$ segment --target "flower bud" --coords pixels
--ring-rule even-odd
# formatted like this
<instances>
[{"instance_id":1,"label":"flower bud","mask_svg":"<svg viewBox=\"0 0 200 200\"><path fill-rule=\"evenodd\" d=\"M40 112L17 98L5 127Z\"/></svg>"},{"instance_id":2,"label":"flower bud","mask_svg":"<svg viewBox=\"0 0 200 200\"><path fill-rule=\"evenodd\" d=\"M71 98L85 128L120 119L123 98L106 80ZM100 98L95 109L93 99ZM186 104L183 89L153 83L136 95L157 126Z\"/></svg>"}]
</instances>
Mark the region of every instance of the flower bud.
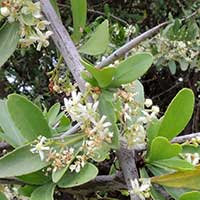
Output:
<instances>
[{"instance_id":1,"label":"flower bud","mask_svg":"<svg viewBox=\"0 0 200 200\"><path fill-rule=\"evenodd\" d=\"M158 106L152 106L152 112L156 113L157 115L160 111L160 110Z\"/></svg>"},{"instance_id":2,"label":"flower bud","mask_svg":"<svg viewBox=\"0 0 200 200\"><path fill-rule=\"evenodd\" d=\"M144 104L146 104L144 105L148 108L151 107L153 103L151 99L146 99Z\"/></svg>"},{"instance_id":3,"label":"flower bud","mask_svg":"<svg viewBox=\"0 0 200 200\"><path fill-rule=\"evenodd\" d=\"M6 7L2 7L1 9L0 7L0 12L2 16L6 17L10 15L10 10Z\"/></svg>"}]
</instances>

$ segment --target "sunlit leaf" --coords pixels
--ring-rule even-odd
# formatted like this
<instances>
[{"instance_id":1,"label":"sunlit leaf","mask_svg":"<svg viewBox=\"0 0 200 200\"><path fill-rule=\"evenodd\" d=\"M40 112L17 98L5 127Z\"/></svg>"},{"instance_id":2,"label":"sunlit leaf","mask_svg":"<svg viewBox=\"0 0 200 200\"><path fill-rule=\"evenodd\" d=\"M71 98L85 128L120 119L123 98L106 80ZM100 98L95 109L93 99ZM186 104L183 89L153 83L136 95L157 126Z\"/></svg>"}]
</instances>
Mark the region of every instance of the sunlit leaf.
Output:
<instances>
[{"instance_id":1,"label":"sunlit leaf","mask_svg":"<svg viewBox=\"0 0 200 200\"><path fill-rule=\"evenodd\" d=\"M186 171L180 171L170 174L160 176L156 177L152 177L151 180L152 183L156 183L165 186L177 188L186 188L195 190L199 190L200 186L200 168L199 166L195 168L197 169Z\"/></svg>"},{"instance_id":2,"label":"sunlit leaf","mask_svg":"<svg viewBox=\"0 0 200 200\"><path fill-rule=\"evenodd\" d=\"M173 157L178 156L179 153L181 153L182 149L181 145L177 144L172 144L166 139L168 138L160 137L156 137L152 142L151 147L148 158L149 163L150 162L165 159L167 159Z\"/></svg>"},{"instance_id":3,"label":"sunlit leaf","mask_svg":"<svg viewBox=\"0 0 200 200\"><path fill-rule=\"evenodd\" d=\"M191 118L193 112L194 104L194 95L192 91L193 90L188 89L184 88L186 89L182 89L174 98L168 107L166 111L162 120L158 134L160 136L162 136L167 138L170 140L179 134L185 127Z\"/></svg>"},{"instance_id":4,"label":"sunlit leaf","mask_svg":"<svg viewBox=\"0 0 200 200\"><path fill-rule=\"evenodd\" d=\"M109 35L108 20L105 20L103 23L98 26L96 30L92 35L90 39L80 48L80 52L85 54L92 55L97 55L101 54L105 52L108 46L109 42Z\"/></svg>"},{"instance_id":5,"label":"sunlit leaf","mask_svg":"<svg viewBox=\"0 0 200 200\"><path fill-rule=\"evenodd\" d=\"M111 86L115 87L119 87L120 85L125 84L132 82L140 77L145 74L145 73L149 68L152 65L153 59L152 55L148 53L140 53L129 57L123 61L117 66L116 67L116 72L114 78L114 79L111 84Z\"/></svg>"}]
</instances>

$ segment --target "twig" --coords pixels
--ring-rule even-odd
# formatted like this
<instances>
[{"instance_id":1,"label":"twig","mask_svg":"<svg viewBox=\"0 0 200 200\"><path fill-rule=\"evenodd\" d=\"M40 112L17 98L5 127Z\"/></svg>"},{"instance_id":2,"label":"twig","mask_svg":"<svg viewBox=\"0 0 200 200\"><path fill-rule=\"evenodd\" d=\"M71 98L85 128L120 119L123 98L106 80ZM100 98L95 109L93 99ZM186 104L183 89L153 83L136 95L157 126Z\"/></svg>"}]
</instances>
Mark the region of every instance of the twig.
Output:
<instances>
[{"instance_id":1,"label":"twig","mask_svg":"<svg viewBox=\"0 0 200 200\"><path fill-rule=\"evenodd\" d=\"M68 136L77 132L78 132L78 131L80 128L80 123L77 123L76 125L71 128L67 131L58 136L54 137L54 139L61 139L61 140Z\"/></svg>"},{"instance_id":2,"label":"twig","mask_svg":"<svg viewBox=\"0 0 200 200\"><path fill-rule=\"evenodd\" d=\"M105 59L99 64L96 66L99 68L101 68L108 65L112 63L116 60L123 56L128 52L134 47L140 43L141 42L150 37L156 33L162 28L167 25L171 23L171 21L166 21L152 28L138 36L118 49ZM190 15L185 17L180 20L183 21L184 21L189 19L200 13L200 9L198 9Z\"/></svg>"},{"instance_id":3,"label":"twig","mask_svg":"<svg viewBox=\"0 0 200 200\"><path fill-rule=\"evenodd\" d=\"M179 136L171 140L173 141L170 142L175 143L180 143L180 144L190 140L193 138L195 138L200 137L200 132L196 133L194 133L187 135Z\"/></svg>"},{"instance_id":4,"label":"twig","mask_svg":"<svg viewBox=\"0 0 200 200\"><path fill-rule=\"evenodd\" d=\"M131 200L139 200L140 198L132 192L133 188L132 187L131 180L135 180L133 179L138 178L138 173L135 158L136 158L134 150L131 150L127 149L127 145L121 142L121 146L119 150L117 152L117 156L119 160L120 165L124 176L125 181L129 191Z\"/></svg>"},{"instance_id":5,"label":"twig","mask_svg":"<svg viewBox=\"0 0 200 200\"><path fill-rule=\"evenodd\" d=\"M87 183L80 186L67 189L62 189L59 191L61 191L73 194L80 194L84 195L98 191L109 191L126 190L127 188L126 184L124 181L122 173L118 173L115 175L109 175L105 176L105 175L98 176L93 180Z\"/></svg>"},{"instance_id":6,"label":"twig","mask_svg":"<svg viewBox=\"0 0 200 200\"><path fill-rule=\"evenodd\" d=\"M129 23L122 19L112 14L109 14L110 17L122 23L127 26L129 26ZM88 12L100 15L107 17L108 16L104 13L103 12L91 9L88 9Z\"/></svg>"},{"instance_id":7,"label":"twig","mask_svg":"<svg viewBox=\"0 0 200 200\"><path fill-rule=\"evenodd\" d=\"M134 47L141 42L150 37L158 31L163 27L170 23L169 21L160 24L147 31L133 39L129 42L127 43L123 46L118 49L113 53L105 59L99 64L96 66L99 68L101 68L110 64L124 55L128 52Z\"/></svg>"},{"instance_id":8,"label":"twig","mask_svg":"<svg viewBox=\"0 0 200 200\"><path fill-rule=\"evenodd\" d=\"M53 40L57 47L60 51L75 80L78 84L79 87L82 92L85 90L85 83L83 79L81 78L80 74L84 69L84 68L80 62L80 56L76 48L62 22L54 10L49 0L40 0L43 12L48 21L51 22L49 29L52 30L54 34L52 36Z\"/></svg>"}]
</instances>

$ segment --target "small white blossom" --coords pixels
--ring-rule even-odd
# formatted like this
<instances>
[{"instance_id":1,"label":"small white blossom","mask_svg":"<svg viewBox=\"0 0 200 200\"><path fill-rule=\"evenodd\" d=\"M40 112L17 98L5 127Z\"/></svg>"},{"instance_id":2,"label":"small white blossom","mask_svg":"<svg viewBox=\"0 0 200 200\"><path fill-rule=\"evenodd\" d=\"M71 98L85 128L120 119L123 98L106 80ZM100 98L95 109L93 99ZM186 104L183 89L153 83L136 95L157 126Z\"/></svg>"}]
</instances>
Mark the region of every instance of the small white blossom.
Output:
<instances>
[{"instance_id":1,"label":"small white blossom","mask_svg":"<svg viewBox=\"0 0 200 200\"><path fill-rule=\"evenodd\" d=\"M145 200L145 199L150 197L150 195L149 190L151 186L150 179L146 178L147 179L140 179L141 185L140 185L138 180L137 179L131 180L132 190L133 191L129 191L132 193L138 195L141 200Z\"/></svg>"},{"instance_id":2,"label":"small white blossom","mask_svg":"<svg viewBox=\"0 0 200 200\"><path fill-rule=\"evenodd\" d=\"M74 172L79 173L82 167L83 168L84 167L86 163L85 160L85 156L83 155L84 156L79 156L75 157L78 159L73 163L75 164L71 164L69 168L71 171L71 172L76 171Z\"/></svg>"},{"instance_id":3,"label":"small white blossom","mask_svg":"<svg viewBox=\"0 0 200 200\"><path fill-rule=\"evenodd\" d=\"M44 151L49 151L50 149L50 147L48 146L44 146L45 142L46 142L47 138L43 136L39 136L41 137L38 137L39 141L32 149L29 150L33 153L39 153L41 160L43 161L45 157Z\"/></svg>"},{"instance_id":4,"label":"small white blossom","mask_svg":"<svg viewBox=\"0 0 200 200\"><path fill-rule=\"evenodd\" d=\"M200 155L197 153L192 154L190 153L186 153L185 156L186 160L194 165L200 164L199 163L200 159Z\"/></svg>"},{"instance_id":5,"label":"small white blossom","mask_svg":"<svg viewBox=\"0 0 200 200\"><path fill-rule=\"evenodd\" d=\"M152 112L156 114L158 114L160 111L159 107L157 106L152 106Z\"/></svg>"},{"instance_id":6,"label":"small white blossom","mask_svg":"<svg viewBox=\"0 0 200 200\"><path fill-rule=\"evenodd\" d=\"M144 105L148 108L152 106L153 104L152 100L150 99L146 99L144 104L146 104Z\"/></svg>"},{"instance_id":7,"label":"small white blossom","mask_svg":"<svg viewBox=\"0 0 200 200\"><path fill-rule=\"evenodd\" d=\"M10 14L10 9L9 11L8 7L1 7L0 10L0 14L5 17L9 16Z\"/></svg>"}]
</instances>

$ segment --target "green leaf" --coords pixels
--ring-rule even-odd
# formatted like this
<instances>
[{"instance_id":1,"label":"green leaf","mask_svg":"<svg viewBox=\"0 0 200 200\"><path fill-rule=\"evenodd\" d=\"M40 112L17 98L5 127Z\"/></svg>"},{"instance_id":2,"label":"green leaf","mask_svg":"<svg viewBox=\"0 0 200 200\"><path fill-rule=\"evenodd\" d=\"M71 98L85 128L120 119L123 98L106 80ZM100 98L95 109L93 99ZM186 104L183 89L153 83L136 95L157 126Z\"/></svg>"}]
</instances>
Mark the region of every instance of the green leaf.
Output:
<instances>
[{"instance_id":1,"label":"green leaf","mask_svg":"<svg viewBox=\"0 0 200 200\"><path fill-rule=\"evenodd\" d=\"M154 119L151 123L147 130L147 137L148 141L147 139L148 143L147 141L148 151L150 148L153 140L157 135L162 121L157 119Z\"/></svg>"},{"instance_id":2,"label":"green leaf","mask_svg":"<svg viewBox=\"0 0 200 200\"><path fill-rule=\"evenodd\" d=\"M79 173L73 172L68 171L58 183L58 186L62 188L68 188L78 186L83 184L93 179L97 176L98 172L98 170L95 165L91 164L92 163L87 163L81 170Z\"/></svg>"},{"instance_id":3,"label":"green leaf","mask_svg":"<svg viewBox=\"0 0 200 200\"><path fill-rule=\"evenodd\" d=\"M19 176L35 172L49 165L49 164L50 163L41 161L39 154L35 154L31 153L30 148L31 148L30 145L25 145L27 146L20 147L0 158L0 178L4 178L8 177Z\"/></svg>"},{"instance_id":4,"label":"green leaf","mask_svg":"<svg viewBox=\"0 0 200 200\"><path fill-rule=\"evenodd\" d=\"M178 156L179 153L181 153L182 149L181 145L177 144L172 144L166 139L168 138L161 137L157 137L152 141L151 148L149 154L148 161L150 162L159 160L166 159L173 157Z\"/></svg>"},{"instance_id":5,"label":"green leaf","mask_svg":"<svg viewBox=\"0 0 200 200\"><path fill-rule=\"evenodd\" d=\"M60 103L57 103L53 105L49 110L47 114L47 118L49 123L49 125L52 125L50 126L54 125L58 114L59 114L60 108Z\"/></svg>"},{"instance_id":6,"label":"green leaf","mask_svg":"<svg viewBox=\"0 0 200 200\"><path fill-rule=\"evenodd\" d=\"M1 28L0 31L0 68L3 65L14 52L17 46L19 39L19 23L15 22L13 23L8 23Z\"/></svg>"},{"instance_id":7,"label":"green leaf","mask_svg":"<svg viewBox=\"0 0 200 200\"><path fill-rule=\"evenodd\" d=\"M182 195L179 200L196 200L200 199L200 192L196 191L191 191L193 192L188 192Z\"/></svg>"},{"instance_id":8,"label":"green leaf","mask_svg":"<svg viewBox=\"0 0 200 200\"><path fill-rule=\"evenodd\" d=\"M144 88L142 84L139 80L135 80L133 85L133 89L132 93L136 94L134 95L134 99L137 103L141 104L144 103L145 99L144 94Z\"/></svg>"},{"instance_id":9,"label":"green leaf","mask_svg":"<svg viewBox=\"0 0 200 200\"><path fill-rule=\"evenodd\" d=\"M53 183L49 183L49 184L44 185L40 187L39 187L35 190L33 192L31 195L31 196L30 200L54 200L53 196L54 194L55 186L57 186Z\"/></svg>"},{"instance_id":10,"label":"green leaf","mask_svg":"<svg viewBox=\"0 0 200 200\"><path fill-rule=\"evenodd\" d=\"M109 35L108 20L105 20L103 23L98 26L96 30L92 35L90 39L80 48L80 52L85 54L92 55L97 55L101 54L105 52L108 46L109 42Z\"/></svg>"},{"instance_id":11,"label":"green leaf","mask_svg":"<svg viewBox=\"0 0 200 200\"><path fill-rule=\"evenodd\" d=\"M87 0L71 0L71 6L73 18L73 25L74 31L72 37L75 41L76 42L78 42L80 39L82 35L83 30L84 30L87 18Z\"/></svg>"},{"instance_id":12,"label":"green leaf","mask_svg":"<svg viewBox=\"0 0 200 200\"><path fill-rule=\"evenodd\" d=\"M40 171L34 172L26 175L18 176L17 178L28 184L35 185L42 185L50 181L50 177L45 175L43 171L42 173L41 169Z\"/></svg>"},{"instance_id":13,"label":"green leaf","mask_svg":"<svg viewBox=\"0 0 200 200\"><path fill-rule=\"evenodd\" d=\"M43 115L43 114L39 108L26 98L16 94L13 94L8 96L8 102L7 100L8 109L10 113L12 119L15 123L15 124L20 131L23 136L29 141L32 141L41 135L48 137L51 137L51 133L47 122Z\"/></svg>"},{"instance_id":14,"label":"green leaf","mask_svg":"<svg viewBox=\"0 0 200 200\"><path fill-rule=\"evenodd\" d=\"M178 158L171 158L169 159L165 159L151 162L152 165L160 166L161 167L165 167L181 171L182 170L192 170L194 169L194 165L193 165L185 160Z\"/></svg>"},{"instance_id":15,"label":"green leaf","mask_svg":"<svg viewBox=\"0 0 200 200\"><path fill-rule=\"evenodd\" d=\"M110 131L113 132L112 144L110 144L110 147L113 148L117 149L119 146L119 132L118 128L116 124L116 117L113 104L112 101L112 93L109 92L104 90L101 94L99 98L99 111L102 116L105 115L107 117L106 120L107 121L112 123L112 126L109 127Z\"/></svg>"},{"instance_id":16,"label":"green leaf","mask_svg":"<svg viewBox=\"0 0 200 200\"><path fill-rule=\"evenodd\" d=\"M126 84L132 82L140 77L145 74L145 73L149 68L152 65L153 59L152 55L148 53L141 53L139 54L138 54L131 56L122 62L117 66L116 67L116 72L114 78L114 79L111 84L114 87L118 87L123 84Z\"/></svg>"},{"instance_id":17,"label":"green leaf","mask_svg":"<svg viewBox=\"0 0 200 200\"><path fill-rule=\"evenodd\" d=\"M3 194L5 193L0 192L0 200L8 200L7 197Z\"/></svg>"},{"instance_id":18,"label":"green leaf","mask_svg":"<svg viewBox=\"0 0 200 200\"><path fill-rule=\"evenodd\" d=\"M81 74L82 78L87 82L91 84L92 86L97 87L98 85L98 84L96 80L90 73L86 71L82 71Z\"/></svg>"},{"instance_id":19,"label":"green leaf","mask_svg":"<svg viewBox=\"0 0 200 200\"><path fill-rule=\"evenodd\" d=\"M199 190L200 186L200 170L199 166L194 169L195 170L184 171L180 171L170 174L160 176L151 178L151 182L154 183L170 187L179 188L183 188L195 190Z\"/></svg>"},{"instance_id":20,"label":"green leaf","mask_svg":"<svg viewBox=\"0 0 200 200\"><path fill-rule=\"evenodd\" d=\"M5 139L6 141L7 142L14 147L17 147L22 145L26 143L27 141L23 136L12 120L12 119L8 110L7 106L7 102L2 100L0 100L0 126L2 129L4 133L1 134L1 137Z\"/></svg>"},{"instance_id":21,"label":"green leaf","mask_svg":"<svg viewBox=\"0 0 200 200\"><path fill-rule=\"evenodd\" d=\"M188 89L184 88L186 89L183 89L177 94L168 107L167 110L164 115L158 134L160 136L166 137L170 140L179 134L185 127L191 118L193 112L194 104L194 95L192 91L193 90Z\"/></svg>"},{"instance_id":22,"label":"green leaf","mask_svg":"<svg viewBox=\"0 0 200 200\"><path fill-rule=\"evenodd\" d=\"M94 152L92 156L91 156L93 160L97 161L98 162L104 161L108 155L109 152L111 147L110 146L109 144L105 143L103 143L102 146L94 150Z\"/></svg>"},{"instance_id":23,"label":"green leaf","mask_svg":"<svg viewBox=\"0 0 200 200\"><path fill-rule=\"evenodd\" d=\"M176 64L173 60L169 62L168 65L169 68L172 75L174 75L176 72Z\"/></svg>"},{"instance_id":24,"label":"green leaf","mask_svg":"<svg viewBox=\"0 0 200 200\"><path fill-rule=\"evenodd\" d=\"M18 190L18 193L21 195L28 197L30 197L32 193L37 187L38 186L26 185L25 186L21 186Z\"/></svg>"},{"instance_id":25,"label":"green leaf","mask_svg":"<svg viewBox=\"0 0 200 200\"><path fill-rule=\"evenodd\" d=\"M189 63L184 59L180 59L179 61L180 67L182 71L186 71L188 69L189 65Z\"/></svg>"},{"instance_id":26,"label":"green leaf","mask_svg":"<svg viewBox=\"0 0 200 200\"><path fill-rule=\"evenodd\" d=\"M104 88L108 86L111 82L115 73L116 69L113 67L105 67L101 69L99 69L89 64L84 61L81 62L85 64L84 65L87 71L91 73L91 74L96 80L99 86L99 87Z\"/></svg>"}]
</instances>

